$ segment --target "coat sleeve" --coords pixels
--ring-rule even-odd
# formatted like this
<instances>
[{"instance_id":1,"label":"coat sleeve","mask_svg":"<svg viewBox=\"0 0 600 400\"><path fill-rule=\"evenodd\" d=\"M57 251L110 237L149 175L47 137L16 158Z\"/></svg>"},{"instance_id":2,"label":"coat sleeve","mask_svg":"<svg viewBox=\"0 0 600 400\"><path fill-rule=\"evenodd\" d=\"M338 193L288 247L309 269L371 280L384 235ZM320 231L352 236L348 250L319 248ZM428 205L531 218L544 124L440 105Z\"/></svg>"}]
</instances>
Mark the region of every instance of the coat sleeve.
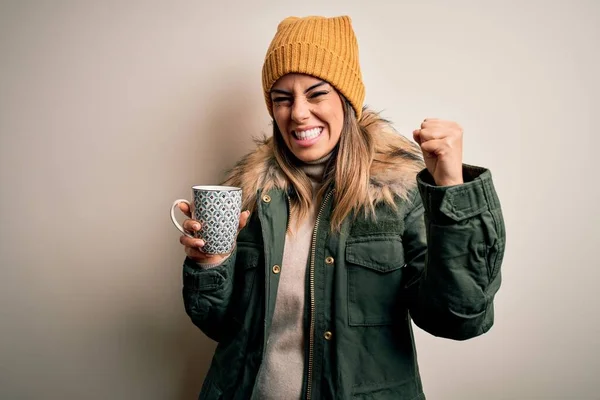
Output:
<instances>
[{"instance_id":1,"label":"coat sleeve","mask_svg":"<svg viewBox=\"0 0 600 400\"><path fill-rule=\"evenodd\" d=\"M228 308L233 290L234 275L237 251L237 246L229 257L222 264L209 268L203 268L190 258L186 257L183 267L183 299L186 312L194 324L199 328L209 337L218 342L222 339L223 334L227 331L226 325Z\"/></svg>"},{"instance_id":2,"label":"coat sleeve","mask_svg":"<svg viewBox=\"0 0 600 400\"><path fill-rule=\"evenodd\" d=\"M479 167L463 165L464 184L448 187L436 186L427 170L421 171L417 177L418 190L414 194L413 203L405 218L405 230L403 236L406 267L404 293L411 317L417 326L433 335L458 340L464 340L483 334L490 329L494 321L493 300L500 286L501 278L500 270L505 248L505 228L499 200L494 188L490 171Z\"/></svg>"}]
</instances>

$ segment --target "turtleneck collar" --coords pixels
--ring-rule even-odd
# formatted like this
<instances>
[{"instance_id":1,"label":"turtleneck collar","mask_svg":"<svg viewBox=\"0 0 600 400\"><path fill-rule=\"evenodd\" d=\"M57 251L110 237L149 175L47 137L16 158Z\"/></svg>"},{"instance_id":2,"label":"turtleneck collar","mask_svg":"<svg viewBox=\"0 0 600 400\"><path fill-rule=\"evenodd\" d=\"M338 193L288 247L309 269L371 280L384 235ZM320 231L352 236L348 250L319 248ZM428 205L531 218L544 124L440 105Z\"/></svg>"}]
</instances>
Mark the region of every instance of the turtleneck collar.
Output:
<instances>
[{"instance_id":1,"label":"turtleneck collar","mask_svg":"<svg viewBox=\"0 0 600 400\"><path fill-rule=\"evenodd\" d=\"M304 171L311 181L314 187L321 185L323 182L323 178L325 169L333 153L330 153L319 159L313 161L305 162L300 162L300 168Z\"/></svg>"}]
</instances>

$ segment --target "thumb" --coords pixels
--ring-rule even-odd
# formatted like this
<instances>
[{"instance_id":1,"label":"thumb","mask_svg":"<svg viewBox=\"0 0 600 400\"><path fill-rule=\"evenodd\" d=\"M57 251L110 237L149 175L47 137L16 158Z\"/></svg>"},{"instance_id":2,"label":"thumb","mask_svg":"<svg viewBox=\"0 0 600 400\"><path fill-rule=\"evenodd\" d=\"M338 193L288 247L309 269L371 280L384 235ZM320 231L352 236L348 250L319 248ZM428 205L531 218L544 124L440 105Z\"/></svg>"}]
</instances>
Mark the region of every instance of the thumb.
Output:
<instances>
[{"instance_id":1,"label":"thumb","mask_svg":"<svg viewBox=\"0 0 600 400\"><path fill-rule=\"evenodd\" d=\"M246 210L240 214L240 219L239 223L238 232L242 230L246 225L248 221L250 215L250 211Z\"/></svg>"},{"instance_id":2,"label":"thumb","mask_svg":"<svg viewBox=\"0 0 600 400\"><path fill-rule=\"evenodd\" d=\"M415 141L417 144L421 145L421 130L419 129L413 131L413 137Z\"/></svg>"}]
</instances>

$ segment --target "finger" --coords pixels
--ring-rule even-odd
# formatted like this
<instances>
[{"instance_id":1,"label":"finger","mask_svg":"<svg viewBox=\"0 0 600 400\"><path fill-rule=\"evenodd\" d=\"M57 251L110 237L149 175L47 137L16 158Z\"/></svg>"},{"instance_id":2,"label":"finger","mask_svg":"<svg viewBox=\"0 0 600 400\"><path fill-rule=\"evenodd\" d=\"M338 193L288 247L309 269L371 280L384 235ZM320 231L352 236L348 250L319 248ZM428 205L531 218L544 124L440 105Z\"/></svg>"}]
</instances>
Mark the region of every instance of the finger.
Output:
<instances>
[{"instance_id":1,"label":"finger","mask_svg":"<svg viewBox=\"0 0 600 400\"><path fill-rule=\"evenodd\" d=\"M205 242L203 239L191 238L185 235L181 235L183 236L180 236L180 243L186 247L197 248L203 248L205 244Z\"/></svg>"},{"instance_id":2,"label":"finger","mask_svg":"<svg viewBox=\"0 0 600 400\"><path fill-rule=\"evenodd\" d=\"M416 143L421 144L421 130L419 129L413 131L413 137Z\"/></svg>"},{"instance_id":3,"label":"finger","mask_svg":"<svg viewBox=\"0 0 600 400\"><path fill-rule=\"evenodd\" d=\"M440 127L452 128L452 122L434 118L426 118L421 124L421 129Z\"/></svg>"},{"instance_id":4,"label":"finger","mask_svg":"<svg viewBox=\"0 0 600 400\"><path fill-rule=\"evenodd\" d=\"M189 232L196 232L200 230L201 226L199 222L195 220L191 219L186 219L183 224L184 229Z\"/></svg>"},{"instance_id":5,"label":"finger","mask_svg":"<svg viewBox=\"0 0 600 400\"><path fill-rule=\"evenodd\" d=\"M457 122L451 121L435 118L427 118L422 122L421 127L422 129L438 127L442 127L446 130L462 130L462 128Z\"/></svg>"},{"instance_id":6,"label":"finger","mask_svg":"<svg viewBox=\"0 0 600 400\"><path fill-rule=\"evenodd\" d=\"M437 128L433 127L429 127L424 129L420 129L420 144L424 144L423 143L431 140L440 139L444 138L447 134L447 131Z\"/></svg>"},{"instance_id":7,"label":"finger","mask_svg":"<svg viewBox=\"0 0 600 400\"><path fill-rule=\"evenodd\" d=\"M450 147L448 141L441 139L433 139L424 142L421 144L421 148L424 153L428 153L431 155L440 155L446 153Z\"/></svg>"},{"instance_id":8,"label":"finger","mask_svg":"<svg viewBox=\"0 0 600 400\"><path fill-rule=\"evenodd\" d=\"M421 124L419 128L424 129L428 126L430 126L434 124L438 121L439 121L438 119L430 118L425 118Z\"/></svg>"},{"instance_id":9,"label":"finger","mask_svg":"<svg viewBox=\"0 0 600 400\"><path fill-rule=\"evenodd\" d=\"M213 263L217 263L221 261L224 257L221 255L216 255L208 254L204 252L200 249L191 248L186 246L185 251L186 255L196 261L203 262Z\"/></svg>"},{"instance_id":10,"label":"finger","mask_svg":"<svg viewBox=\"0 0 600 400\"><path fill-rule=\"evenodd\" d=\"M196 261L202 261L206 260L210 256L198 249L193 248L189 247L185 247L185 254Z\"/></svg>"},{"instance_id":11,"label":"finger","mask_svg":"<svg viewBox=\"0 0 600 400\"><path fill-rule=\"evenodd\" d=\"M241 231L246 225L248 221L248 219L250 215L250 211L246 210L240 214L240 219L238 229L238 231Z\"/></svg>"},{"instance_id":12,"label":"finger","mask_svg":"<svg viewBox=\"0 0 600 400\"><path fill-rule=\"evenodd\" d=\"M189 206L186 203L182 202L178 204L179 209L187 216L190 218L191 218L191 214Z\"/></svg>"}]
</instances>

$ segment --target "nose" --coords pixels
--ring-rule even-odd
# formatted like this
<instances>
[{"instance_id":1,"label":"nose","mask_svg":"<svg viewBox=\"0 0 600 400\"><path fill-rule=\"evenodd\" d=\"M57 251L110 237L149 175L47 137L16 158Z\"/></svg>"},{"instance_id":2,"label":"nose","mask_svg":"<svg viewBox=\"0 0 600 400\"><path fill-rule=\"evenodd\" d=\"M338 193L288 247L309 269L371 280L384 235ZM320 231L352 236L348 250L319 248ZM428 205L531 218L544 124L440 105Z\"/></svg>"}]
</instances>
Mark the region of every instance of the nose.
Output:
<instances>
[{"instance_id":1,"label":"nose","mask_svg":"<svg viewBox=\"0 0 600 400\"><path fill-rule=\"evenodd\" d=\"M292 110L291 117L294 122L300 123L308 119L310 115L310 109L308 104L305 99L297 99L292 106Z\"/></svg>"}]
</instances>

